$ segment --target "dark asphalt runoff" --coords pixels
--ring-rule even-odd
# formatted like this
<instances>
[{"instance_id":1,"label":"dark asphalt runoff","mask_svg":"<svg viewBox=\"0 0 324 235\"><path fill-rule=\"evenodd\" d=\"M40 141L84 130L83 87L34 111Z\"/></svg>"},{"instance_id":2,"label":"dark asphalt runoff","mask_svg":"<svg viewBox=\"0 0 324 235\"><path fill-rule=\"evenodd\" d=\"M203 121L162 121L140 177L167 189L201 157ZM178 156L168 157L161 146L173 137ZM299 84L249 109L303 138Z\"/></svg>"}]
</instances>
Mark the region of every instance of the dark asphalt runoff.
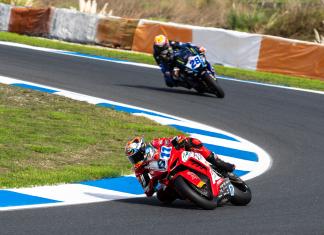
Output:
<instances>
[{"instance_id":1,"label":"dark asphalt runoff","mask_svg":"<svg viewBox=\"0 0 324 235\"><path fill-rule=\"evenodd\" d=\"M221 80L221 84L226 94L225 99L218 99L208 95L199 95L195 92L179 88L175 89L167 88L158 70L74 57L0 45L0 75L11 77L112 100L160 111L207 124L231 132L257 144L272 156L273 164L270 170L258 177L248 181L252 189L253 197L252 201L248 206L238 207L227 205L211 211L200 210L186 202L180 201L171 206L163 206L155 198L142 198L82 205L0 212L0 234L214 234L324 234L324 95L303 92Z\"/></svg>"}]
</instances>

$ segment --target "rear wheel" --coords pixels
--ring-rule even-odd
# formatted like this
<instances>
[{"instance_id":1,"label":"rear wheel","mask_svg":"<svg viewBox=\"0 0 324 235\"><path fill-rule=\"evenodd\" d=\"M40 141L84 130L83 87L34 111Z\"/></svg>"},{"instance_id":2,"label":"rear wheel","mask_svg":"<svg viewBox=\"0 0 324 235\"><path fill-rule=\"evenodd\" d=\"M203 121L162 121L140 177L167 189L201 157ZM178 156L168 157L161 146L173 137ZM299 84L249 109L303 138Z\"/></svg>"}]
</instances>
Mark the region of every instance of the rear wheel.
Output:
<instances>
[{"instance_id":1,"label":"rear wheel","mask_svg":"<svg viewBox=\"0 0 324 235\"><path fill-rule=\"evenodd\" d=\"M203 94L205 91L205 89L201 86L197 86L193 88L200 94Z\"/></svg>"},{"instance_id":2,"label":"rear wheel","mask_svg":"<svg viewBox=\"0 0 324 235\"><path fill-rule=\"evenodd\" d=\"M219 98L224 98L225 94L223 90L216 79L215 79L213 75L209 73L206 73L205 77L205 81L208 87L211 91L213 93Z\"/></svg>"},{"instance_id":3,"label":"rear wheel","mask_svg":"<svg viewBox=\"0 0 324 235\"><path fill-rule=\"evenodd\" d=\"M189 185L190 183L186 181L183 177L179 176L174 180L174 186L181 198L187 199L194 203L201 208L210 210L216 208L217 206L217 201L212 200L214 199L209 199L205 197L206 196L200 194L195 190L191 187Z\"/></svg>"},{"instance_id":4,"label":"rear wheel","mask_svg":"<svg viewBox=\"0 0 324 235\"><path fill-rule=\"evenodd\" d=\"M159 191L158 189L157 195L156 195L159 201L160 201L165 204L170 204L179 197L177 195L173 188L168 187L164 190L160 189Z\"/></svg>"}]
</instances>

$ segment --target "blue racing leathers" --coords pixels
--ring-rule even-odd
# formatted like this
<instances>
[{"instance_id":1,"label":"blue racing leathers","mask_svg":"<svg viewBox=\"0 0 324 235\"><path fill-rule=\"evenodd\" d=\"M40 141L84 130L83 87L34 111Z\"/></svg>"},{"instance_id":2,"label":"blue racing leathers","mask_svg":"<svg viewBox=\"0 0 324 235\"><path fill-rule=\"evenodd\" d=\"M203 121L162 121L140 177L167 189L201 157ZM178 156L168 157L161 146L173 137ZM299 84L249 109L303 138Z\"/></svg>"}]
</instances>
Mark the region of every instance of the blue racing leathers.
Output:
<instances>
[{"instance_id":1,"label":"blue racing leathers","mask_svg":"<svg viewBox=\"0 0 324 235\"><path fill-rule=\"evenodd\" d=\"M177 53L177 51L182 49L183 48L192 48L198 51L201 51L201 48L196 46L193 44L189 43L185 43L174 41L169 41L170 47L173 49L169 52L172 53L167 57L169 58L165 59L161 56L160 56L158 48L154 47L153 48L153 55L156 62L159 66L164 76L165 81L167 86L172 87L174 86L178 86L180 81L174 77L173 73L173 69L176 67L176 63L174 60L174 53ZM212 72L214 75L214 71L211 65L206 61L208 68L208 70Z\"/></svg>"}]
</instances>

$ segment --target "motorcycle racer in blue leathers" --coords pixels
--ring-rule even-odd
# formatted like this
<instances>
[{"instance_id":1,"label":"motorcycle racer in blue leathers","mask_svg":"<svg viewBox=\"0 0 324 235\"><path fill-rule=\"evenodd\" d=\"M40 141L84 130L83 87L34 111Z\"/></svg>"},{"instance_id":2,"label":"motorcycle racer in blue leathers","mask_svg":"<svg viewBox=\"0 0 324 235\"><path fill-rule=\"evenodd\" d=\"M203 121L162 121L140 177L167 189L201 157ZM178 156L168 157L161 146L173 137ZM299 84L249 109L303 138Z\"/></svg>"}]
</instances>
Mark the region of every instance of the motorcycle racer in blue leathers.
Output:
<instances>
[{"instance_id":1,"label":"motorcycle racer in blue leathers","mask_svg":"<svg viewBox=\"0 0 324 235\"><path fill-rule=\"evenodd\" d=\"M175 41L168 40L167 36L159 35L154 38L153 53L154 59L161 69L162 73L163 73L166 84L169 87L173 87L181 85L187 88L191 88L189 84L184 81L180 80L179 73L180 73L179 69L176 65L175 56L177 52L184 48L191 48L197 51L202 54L205 54L206 50L204 47L199 47L191 43L186 43ZM207 69L214 75L214 71L211 65L206 61L207 65Z\"/></svg>"}]
</instances>

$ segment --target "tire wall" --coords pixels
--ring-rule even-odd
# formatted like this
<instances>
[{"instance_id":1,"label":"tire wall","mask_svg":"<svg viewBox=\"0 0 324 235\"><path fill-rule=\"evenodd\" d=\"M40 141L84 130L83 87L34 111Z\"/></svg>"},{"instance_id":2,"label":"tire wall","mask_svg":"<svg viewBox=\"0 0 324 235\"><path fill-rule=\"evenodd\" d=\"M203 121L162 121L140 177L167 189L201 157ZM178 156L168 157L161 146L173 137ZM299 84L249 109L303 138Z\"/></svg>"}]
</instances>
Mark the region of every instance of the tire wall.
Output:
<instances>
[{"instance_id":1,"label":"tire wall","mask_svg":"<svg viewBox=\"0 0 324 235\"><path fill-rule=\"evenodd\" d=\"M0 3L0 31L8 31L9 25L10 16L11 10L11 6L9 5L4 4Z\"/></svg>"},{"instance_id":2,"label":"tire wall","mask_svg":"<svg viewBox=\"0 0 324 235\"><path fill-rule=\"evenodd\" d=\"M153 39L157 34L165 34L172 40L187 42L192 42L197 45L204 46L207 50L207 57L210 62L238 68L272 72L283 74L311 77L315 79L324 80L324 45L263 35L253 34L215 28L194 26L146 20L140 20L115 17L99 17L98 15L88 14L66 9L50 8L45 9L16 7L0 4L0 30L36 36L41 36L74 42L97 44L108 47L118 48L148 53L152 53Z\"/></svg>"},{"instance_id":3,"label":"tire wall","mask_svg":"<svg viewBox=\"0 0 324 235\"><path fill-rule=\"evenodd\" d=\"M320 45L320 44L311 43L295 40L291 40L278 37L268 36L263 36L260 49L260 53L257 66L257 70L262 71L267 71L284 74L292 75L307 76L319 79L324 81L324 44Z\"/></svg>"},{"instance_id":4,"label":"tire wall","mask_svg":"<svg viewBox=\"0 0 324 235\"><path fill-rule=\"evenodd\" d=\"M59 39L67 41L83 43L95 43L95 37L97 29L97 25L99 20L99 16L95 15L87 14L71 10L65 9L61 9L55 8L51 22L50 33L50 37Z\"/></svg>"},{"instance_id":5,"label":"tire wall","mask_svg":"<svg viewBox=\"0 0 324 235\"><path fill-rule=\"evenodd\" d=\"M34 8L16 7L11 8L11 12L8 31L11 32L33 36L40 36L47 37L49 34L50 18L52 10L51 8Z\"/></svg>"},{"instance_id":6,"label":"tire wall","mask_svg":"<svg viewBox=\"0 0 324 235\"><path fill-rule=\"evenodd\" d=\"M96 34L96 43L106 47L119 48L129 50L131 50L133 42L135 31L137 27L139 20L131 19L116 17L106 17L99 20L98 26Z\"/></svg>"}]
</instances>

